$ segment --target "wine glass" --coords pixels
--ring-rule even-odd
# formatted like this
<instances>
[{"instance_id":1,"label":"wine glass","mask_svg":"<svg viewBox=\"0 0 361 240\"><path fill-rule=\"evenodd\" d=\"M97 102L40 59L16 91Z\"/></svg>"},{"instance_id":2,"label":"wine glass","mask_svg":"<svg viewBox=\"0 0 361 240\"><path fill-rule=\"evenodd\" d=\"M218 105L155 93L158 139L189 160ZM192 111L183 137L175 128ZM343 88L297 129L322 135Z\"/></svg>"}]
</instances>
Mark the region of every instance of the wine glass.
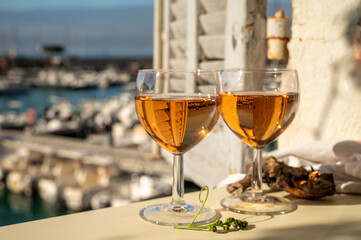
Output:
<instances>
[{"instance_id":1,"label":"wine glass","mask_svg":"<svg viewBox=\"0 0 361 240\"><path fill-rule=\"evenodd\" d=\"M248 145L255 149L255 158L252 163L251 189L246 191L239 196L231 196L221 200L221 205L228 210L243 213L259 215L266 215L283 214L294 210L298 207L288 199L265 195L262 191L262 148L277 138L290 125L294 118L299 105L299 88L297 71L292 69L283 69L275 68L273 69L234 69L221 71L222 87L222 117L232 132Z\"/></svg>"},{"instance_id":2,"label":"wine glass","mask_svg":"<svg viewBox=\"0 0 361 240\"><path fill-rule=\"evenodd\" d=\"M142 70L138 72L136 84L136 94L135 98L137 115L141 123L150 136L163 148L173 154L173 175L172 198L171 202L149 206L140 211L140 216L144 219L153 223L163 225L179 226L189 224L199 210L201 206L187 204L184 200L183 154L192 148L204 138L207 136L218 120L221 112L221 94L220 71L215 71L189 70L185 71L169 70L151 70ZM216 217L216 211L205 206L197 218L195 224L202 224L214 221Z\"/></svg>"}]
</instances>

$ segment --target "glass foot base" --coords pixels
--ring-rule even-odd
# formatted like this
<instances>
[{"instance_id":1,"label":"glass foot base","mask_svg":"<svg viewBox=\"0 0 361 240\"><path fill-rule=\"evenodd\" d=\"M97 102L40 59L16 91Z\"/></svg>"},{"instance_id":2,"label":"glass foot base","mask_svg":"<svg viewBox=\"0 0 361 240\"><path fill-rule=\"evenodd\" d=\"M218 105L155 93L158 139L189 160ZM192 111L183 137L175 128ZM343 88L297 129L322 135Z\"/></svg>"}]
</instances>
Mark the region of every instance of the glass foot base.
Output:
<instances>
[{"instance_id":1,"label":"glass foot base","mask_svg":"<svg viewBox=\"0 0 361 240\"><path fill-rule=\"evenodd\" d=\"M141 218L145 220L159 225L178 226L182 226L190 224L193 219L201 207L197 205L190 205L186 204L184 205L162 204L159 205L152 205L145 208L141 210L139 214ZM210 223L216 220L217 216L217 212L213 209L206 207L204 207L193 224L194 225L198 225Z\"/></svg>"},{"instance_id":2,"label":"glass foot base","mask_svg":"<svg viewBox=\"0 0 361 240\"><path fill-rule=\"evenodd\" d=\"M231 196L221 200L222 207L228 210L235 212L247 214L258 215L270 215L285 214L293 211L297 209L297 205L286 198L282 198L273 196L269 196L263 195L253 196L249 193L245 193L240 196Z\"/></svg>"}]
</instances>

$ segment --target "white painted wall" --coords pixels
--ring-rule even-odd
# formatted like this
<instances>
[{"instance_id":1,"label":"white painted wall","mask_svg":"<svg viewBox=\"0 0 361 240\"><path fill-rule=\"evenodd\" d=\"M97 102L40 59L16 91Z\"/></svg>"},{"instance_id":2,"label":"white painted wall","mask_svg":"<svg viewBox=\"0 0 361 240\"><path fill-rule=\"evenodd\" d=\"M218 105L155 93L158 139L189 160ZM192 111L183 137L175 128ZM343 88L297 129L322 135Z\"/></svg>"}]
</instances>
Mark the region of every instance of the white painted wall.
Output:
<instances>
[{"instance_id":1,"label":"white painted wall","mask_svg":"<svg viewBox=\"0 0 361 240\"><path fill-rule=\"evenodd\" d=\"M320 140L341 140L348 139L361 140L361 60L355 61L355 50L353 46L355 39L355 33L360 43L361 27L357 27L357 23L361 17L361 0L355 0L316 0L293 0L293 10L292 39L288 46L290 55L289 67L298 69L299 73L301 96L300 107L295 120L292 124L279 139L279 147L285 147Z\"/></svg>"}]
</instances>

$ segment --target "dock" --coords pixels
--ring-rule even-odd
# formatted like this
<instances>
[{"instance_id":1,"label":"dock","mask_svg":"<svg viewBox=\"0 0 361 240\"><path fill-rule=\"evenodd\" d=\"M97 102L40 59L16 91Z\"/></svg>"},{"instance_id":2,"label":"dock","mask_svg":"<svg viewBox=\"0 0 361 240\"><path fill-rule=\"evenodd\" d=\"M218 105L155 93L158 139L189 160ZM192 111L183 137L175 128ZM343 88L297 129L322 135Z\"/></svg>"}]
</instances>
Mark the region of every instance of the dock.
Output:
<instances>
[{"instance_id":1,"label":"dock","mask_svg":"<svg viewBox=\"0 0 361 240\"><path fill-rule=\"evenodd\" d=\"M69 209L76 211L90 208L95 209L111 206L119 206L156 197L168 195L171 191L171 177L172 167L165 160L149 158L148 154L138 150L137 147L117 148L109 146L94 145L79 139L70 138L47 135L38 136L25 134L17 131L0 131L0 185L17 194L23 194L31 198L38 195L44 201L52 204L57 203L63 203Z\"/></svg>"},{"instance_id":2,"label":"dock","mask_svg":"<svg viewBox=\"0 0 361 240\"><path fill-rule=\"evenodd\" d=\"M158 175L166 175L171 174L172 168L170 164L161 159L149 160L145 160L144 156L148 153L139 152L136 147L120 148L115 148L108 146L94 145L88 143L81 139L70 138L48 135L39 136L27 135L19 131L0 130L0 145L7 148L14 149L25 148L31 151L39 152L47 156L56 156L62 158L68 158L79 161L85 164L87 163L97 165L111 165L116 166L123 171L135 173L144 173Z\"/></svg>"}]
</instances>

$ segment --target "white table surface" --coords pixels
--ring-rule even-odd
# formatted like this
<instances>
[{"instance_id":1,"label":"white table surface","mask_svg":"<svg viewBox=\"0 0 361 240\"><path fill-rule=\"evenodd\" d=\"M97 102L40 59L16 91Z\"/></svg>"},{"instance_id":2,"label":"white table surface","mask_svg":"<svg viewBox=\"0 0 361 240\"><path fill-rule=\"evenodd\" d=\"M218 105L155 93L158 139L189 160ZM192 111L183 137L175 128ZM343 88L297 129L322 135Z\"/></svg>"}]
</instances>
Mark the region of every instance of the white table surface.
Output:
<instances>
[{"instance_id":1,"label":"white table surface","mask_svg":"<svg viewBox=\"0 0 361 240\"><path fill-rule=\"evenodd\" d=\"M160 202L170 202L170 197L132 204L125 206L90 211L7 226L0 228L0 240L20 239L49 240L64 239L69 240L74 239L79 240L84 239L88 240L153 239L159 240L164 239L255 239L333 239L361 239L361 195L337 195L317 201L310 201L291 198L298 203L298 209L293 212L284 215L268 216L253 216L234 213L223 210L218 202L227 195L226 189L223 188L211 191L206 205L219 210L223 220L230 216L247 220L250 225L248 229L226 233L217 233L201 230L185 230L164 226L159 226L143 221L138 215L139 210L148 205ZM192 193L185 196L186 202L198 202L198 193ZM285 192L272 193L279 196L290 196Z\"/></svg>"}]
</instances>

